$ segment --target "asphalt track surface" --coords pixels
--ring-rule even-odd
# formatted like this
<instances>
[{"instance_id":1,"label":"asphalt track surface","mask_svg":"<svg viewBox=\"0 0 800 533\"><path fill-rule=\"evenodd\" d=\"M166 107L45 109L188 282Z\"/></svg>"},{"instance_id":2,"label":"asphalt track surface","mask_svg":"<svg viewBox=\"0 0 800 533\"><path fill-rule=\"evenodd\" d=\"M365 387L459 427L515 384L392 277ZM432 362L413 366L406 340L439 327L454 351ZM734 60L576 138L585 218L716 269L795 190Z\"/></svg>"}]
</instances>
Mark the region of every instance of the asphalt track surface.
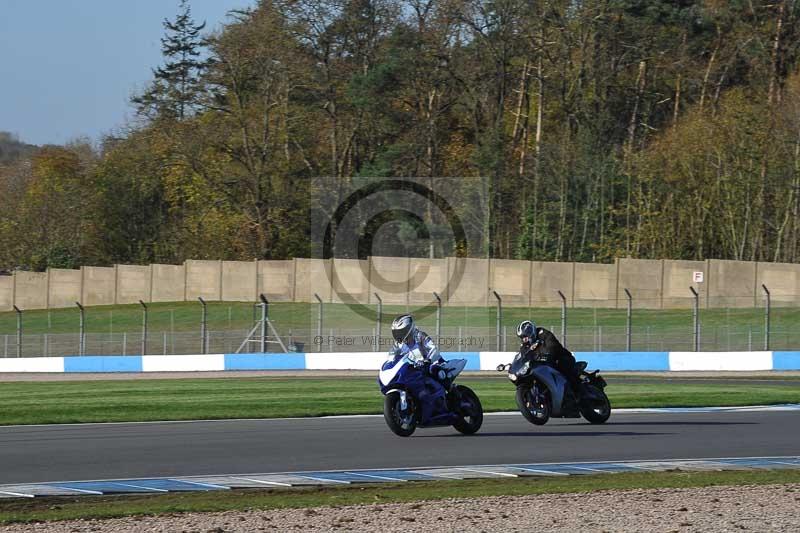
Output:
<instances>
[{"instance_id":1,"label":"asphalt track surface","mask_svg":"<svg viewBox=\"0 0 800 533\"><path fill-rule=\"evenodd\" d=\"M0 484L73 480L283 472L315 470L418 467L584 461L647 460L797 455L800 451L800 411L727 411L695 413L614 413L606 425L593 426L580 419L557 419L540 428L530 425L519 414L486 416L481 430L476 436L464 437L451 428L419 429L411 438L401 438L391 434L381 416L328 418L25 426L0 427Z\"/></svg>"}]
</instances>

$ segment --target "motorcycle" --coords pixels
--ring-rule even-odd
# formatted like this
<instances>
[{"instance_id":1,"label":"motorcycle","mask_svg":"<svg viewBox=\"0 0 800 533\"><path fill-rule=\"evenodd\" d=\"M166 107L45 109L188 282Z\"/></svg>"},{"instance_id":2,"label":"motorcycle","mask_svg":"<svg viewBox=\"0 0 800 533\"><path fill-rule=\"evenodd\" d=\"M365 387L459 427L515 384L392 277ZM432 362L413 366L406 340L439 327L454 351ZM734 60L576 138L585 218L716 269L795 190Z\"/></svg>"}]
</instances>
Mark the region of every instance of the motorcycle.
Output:
<instances>
[{"instance_id":1,"label":"motorcycle","mask_svg":"<svg viewBox=\"0 0 800 533\"><path fill-rule=\"evenodd\" d=\"M467 364L465 359L454 359L437 366L444 372L444 384L429 375L430 362L426 362L418 349L409 350L406 346L395 350L383 364L379 373L378 380L381 392L384 396L384 417L389 428L397 435L407 437L414 433L417 427L452 426L462 434L474 434L482 425L483 411L479 398L470 388L460 385L454 385L453 382Z\"/></svg>"},{"instance_id":2,"label":"motorcycle","mask_svg":"<svg viewBox=\"0 0 800 533\"><path fill-rule=\"evenodd\" d=\"M598 369L590 373L586 372L587 362L581 361L576 363L576 370L579 374L579 390L574 391L567 378L554 367L549 354L537 354L532 350L517 353L511 364L502 364L497 367L497 371L507 371L509 380L516 386L516 403L522 415L532 424L544 426L551 417L576 418L582 416L592 424L601 424L607 421L611 413L611 404L604 390L607 384L603 377L598 374Z\"/></svg>"}]
</instances>

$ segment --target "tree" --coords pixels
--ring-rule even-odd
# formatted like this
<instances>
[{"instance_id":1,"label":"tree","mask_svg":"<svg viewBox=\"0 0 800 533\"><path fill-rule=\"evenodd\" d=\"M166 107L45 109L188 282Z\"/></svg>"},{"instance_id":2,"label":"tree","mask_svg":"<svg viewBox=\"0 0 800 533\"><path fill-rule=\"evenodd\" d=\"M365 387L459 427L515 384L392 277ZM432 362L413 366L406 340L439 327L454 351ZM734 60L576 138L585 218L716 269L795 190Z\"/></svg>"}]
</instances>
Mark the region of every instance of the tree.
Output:
<instances>
[{"instance_id":1,"label":"tree","mask_svg":"<svg viewBox=\"0 0 800 533\"><path fill-rule=\"evenodd\" d=\"M201 88L201 75L207 66L207 62L200 59L202 46L205 44L200 32L206 27L205 22L198 24L192 19L189 0L181 0L179 12L174 21L164 19L165 36L161 39L162 47L162 54L165 59L165 65L153 70L154 80L144 93L132 98L139 114L151 118L162 118L182 120L195 109Z\"/></svg>"}]
</instances>

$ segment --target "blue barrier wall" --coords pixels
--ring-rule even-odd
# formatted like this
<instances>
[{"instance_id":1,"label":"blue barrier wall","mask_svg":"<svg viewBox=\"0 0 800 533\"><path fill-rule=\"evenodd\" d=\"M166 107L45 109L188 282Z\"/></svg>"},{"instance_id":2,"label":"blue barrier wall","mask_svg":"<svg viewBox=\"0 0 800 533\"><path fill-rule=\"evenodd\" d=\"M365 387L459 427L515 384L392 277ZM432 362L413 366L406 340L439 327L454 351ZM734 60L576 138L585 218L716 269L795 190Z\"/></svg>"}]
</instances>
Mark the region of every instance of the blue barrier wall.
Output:
<instances>
[{"instance_id":1,"label":"blue barrier wall","mask_svg":"<svg viewBox=\"0 0 800 533\"><path fill-rule=\"evenodd\" d=\"M74 356L74 357L64 357L64 372L142 372L143 368L141 356Z\"/></svg>"},{"instance_id":2,"label":"blue barrier wall","mask_svg":"<svg viewBox=\"0 0 800 533\"><path fill-rule=\"evenodd\" d=\"M584 360L588 362L588 370L599 369L603 371L669 371L669 356L668 352L575 352L574 355L577 360Z\"/></svg>"},{"instance_id":3,"label":"blue barrier wall","mask_svg":"<svg viewBox=\"0 0 800 533\"><path fill-rule=\"evenodd\" d=\"M310 364L315 370L328 368L377 370L376 354L364 352L363 357L359 354L339 354L348 357L329 367L320 364L319 355L329 356L334 363L337 354L313 354L315 360L308 361L305 353L233 354L215 354L200 356L168 356L120 356L116 355L100 356L72 356L55 358L24 358L0 359L0 372L143 372L145 359L153 357L159 359L160 365L149 366L148 370L164 368L164 358L176 357L181 359L180 371L234 370L306 370ZM670 371L670 354L666 352L575 352L576 360L587 360L589 370L614 371ZM466 371L493 370L498 360L498 352L442 352L445 359L467 359ZM771 352L771 365L766 365L775 370L800 370L800 351ZM703 362L711 353L700 352L697 370L720 370L719 358L726 355L713 352L716 358L713 366L703 367ZM685 359L693 355L682 351L679 355ZM214 357L214 364L209 366L208 357ZM680 369L684 368L673 360L672 364ZM514 352L507 352L509 360ZM730 370L737 370L732 362ZM46 359L50 364L41 365ZM53 364L56 359L59 364Z\"/></svg>"},{"instance_id":4,"label":"blue barrier wall","mask_svg":"<svg viewBox=\"0 0 800 533\"><path fill-rule=\"evenodd\" d=\"M773 370L800 370L800 352L782 352L778 351L773 353Z\"/></svg>"},{"instance_id":5,"label":"blue barrier wall","mask_svg":"<svg viewBox=\"0 0 800 533\"><path fill-rule=\"evenodd\" d=\"M225 354L225 370L283 370L306 369L305 354L301 353L295 353L293 354Z\"/></svg>"}]
</instances>

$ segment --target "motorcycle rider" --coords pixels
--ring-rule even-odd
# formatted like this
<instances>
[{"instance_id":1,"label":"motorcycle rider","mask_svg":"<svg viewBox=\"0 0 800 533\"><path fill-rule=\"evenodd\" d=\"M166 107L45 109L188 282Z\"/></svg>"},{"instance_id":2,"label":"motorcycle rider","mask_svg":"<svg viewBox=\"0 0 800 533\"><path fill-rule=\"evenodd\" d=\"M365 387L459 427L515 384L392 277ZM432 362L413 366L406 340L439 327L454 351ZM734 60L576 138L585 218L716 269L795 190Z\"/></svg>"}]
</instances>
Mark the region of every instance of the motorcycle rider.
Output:
<instances>
[{"instance_id":1,"label":"motorcycle rider","mask_svg":"<svg viewBox=\"0 0 800 533\"><path fill-rule=\"evenodd\" d=\"M395 318L391 325L391 329L395 344L393 351L401 349L405 346L410 350L417 348L423 357L423 365L427 368L430 375L448 388L450 384L447 382L448 374L443 366L446 362L440 353L432 338L417 327L412 315L404 314Z\"/></svg>"},{"instance_id":2,"label":"motorcycle rider","mask_svg":"<svg viewBox=\"0 0 800 533\"><path fill-rule=\"evenodd\" d=\"M576 395L580 393L580 378L575 366L576 362L575 358L571 352L564 348L553 333L545 328L539 327L529 320L524 320L517 327L517 335L521 341L520 351L527 350L532 350L537 354L550 355L555 366L567 379Z\"/></svg>"}]
</instances>

